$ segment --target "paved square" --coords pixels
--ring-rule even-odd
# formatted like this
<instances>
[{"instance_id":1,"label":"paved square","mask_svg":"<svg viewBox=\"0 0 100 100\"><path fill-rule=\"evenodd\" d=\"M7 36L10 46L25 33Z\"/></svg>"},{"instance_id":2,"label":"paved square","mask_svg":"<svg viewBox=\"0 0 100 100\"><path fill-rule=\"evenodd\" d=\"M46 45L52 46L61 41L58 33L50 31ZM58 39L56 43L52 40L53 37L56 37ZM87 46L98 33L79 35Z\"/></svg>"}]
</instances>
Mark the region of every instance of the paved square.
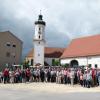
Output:
<instances>
[{"instance_id":1,"label":"paved square","mask_svg":"<svg viewBox=\"0 0 100 100\"><path fill-rule=\"evenodd\" d=\"M1 85L0 83L0 100L88 100L86 99L91 100L100 100L100 93L99 91L95 92L97 91L92 91L91 89L88 91L83 88L77 86L73 87L71 86L67 86L55 84L40 84L42 83L36 84L38 85L31 83L33 84L9 84L5 85L3 84ZM66 90L66 91L64 90L67 89L68 87L69 92ZM79 87L81 91L80 92L78 91L79 89ZM76 88L76 93L75 91ZM84 91L81 90L83 89ZM51 90L50 88L51 86ZM64 88L65 86L66 88ZM62 91L61 89L62 87Z\"/></svg>"}]
</instances>

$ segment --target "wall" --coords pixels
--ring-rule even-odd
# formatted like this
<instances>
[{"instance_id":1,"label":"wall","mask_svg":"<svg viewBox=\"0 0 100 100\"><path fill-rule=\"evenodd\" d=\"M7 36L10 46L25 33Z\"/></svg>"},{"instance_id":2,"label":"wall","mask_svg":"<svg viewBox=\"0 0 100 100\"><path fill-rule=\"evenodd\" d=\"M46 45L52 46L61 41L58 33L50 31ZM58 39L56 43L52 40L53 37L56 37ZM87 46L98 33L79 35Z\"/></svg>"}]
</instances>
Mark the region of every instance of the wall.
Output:
<instances>
[{"instance_id":1,"label":"wall","mask_svg":"<svg viewBox=\"0 0 100 100\"><path fill-rule=\"evenodd\" d=\"M61 64L65 64L68 63L69 65L72 60L77 60L79 64L79 66L85 66L89 64L91 64L92 67L96 66L94 65L97 64L97 65L100 69L100 56L92 56L90 57L83 57L75 58L71 58L61 59Z\"/></svg>"},{"instance_id":2,"label":"wall","mask_svg":"<svg viewBox=\"0 0 100 100\"><path fill-rule=\"evenodd\" d=\"M44 42L41 41L34 41L34 54L33 52L34 56L34 64L35 66L38 62L39 63L43 65L44 65ZM39 43L40 42L40 45Z\"/></svg>"},{"instance_id":3,"label":"wall","mask_svg":"<svg viewBox=\"0 0 100 100\"><path fill-rule=\"evenodd\" d=\"M45 58L45 60L48 64L52 66L52 61L53 59L58 60L60 59L58 58Z\"/></svg>"},{"instance_id":4,"label":"wall","mask_svg":"<svg viewBox=\"0 0 100 100\"><path fill-rule=\"evenodd\" d=\"M8 31L6 32L1 32L0 35L0 67L5 67L5 66L8 62L10 66L11 65L15 63L15 64L19 64L21 62L22 52L22 43L18 38ZM6 54L8 51L10 53L10 57L7 57ZM9 47L5 44L7 44L8 41L10 43L10 47ZM15 46L17 47L13 47L13 44L17 45ZM15 58L14 56L15 54Z\"/></svg>"}]
</instances>

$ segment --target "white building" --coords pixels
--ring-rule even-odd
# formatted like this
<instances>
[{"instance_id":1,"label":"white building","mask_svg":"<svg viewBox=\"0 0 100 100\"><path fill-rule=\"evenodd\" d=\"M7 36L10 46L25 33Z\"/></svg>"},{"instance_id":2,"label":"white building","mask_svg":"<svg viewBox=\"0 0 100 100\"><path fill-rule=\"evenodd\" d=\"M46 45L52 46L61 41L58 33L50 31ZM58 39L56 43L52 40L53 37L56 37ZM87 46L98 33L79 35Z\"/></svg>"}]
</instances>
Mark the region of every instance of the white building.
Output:
<instances>
[{"instance_id":1,"label":"white building","mask_svg":"<svg viewBox=\"0 0 100 100\"><path fill-rule=\"evenodd\" d=\"M44 22L42 18L43 16L40 14L38 18L38 21L35 22L35 32L33 41L34 45L34 65L39 64L43 65L44 67L44 54L45 40L45 27L46 23Z\"/></svg>"},{"instance_id":2,"label":"white building","mask_svg":"<svg viewBox=\"0 0 100 100\"><path fill-rule=\"evenodd\" d=\"M69 64L71 66L88 66L86 65L93 67L99 67L100 69L100 35L93 35L95 36L90 36L81 38L73 39L69 46L67 47L63 53L63 55L61 57L61 64Z\"/></svg>"}]
</instances>

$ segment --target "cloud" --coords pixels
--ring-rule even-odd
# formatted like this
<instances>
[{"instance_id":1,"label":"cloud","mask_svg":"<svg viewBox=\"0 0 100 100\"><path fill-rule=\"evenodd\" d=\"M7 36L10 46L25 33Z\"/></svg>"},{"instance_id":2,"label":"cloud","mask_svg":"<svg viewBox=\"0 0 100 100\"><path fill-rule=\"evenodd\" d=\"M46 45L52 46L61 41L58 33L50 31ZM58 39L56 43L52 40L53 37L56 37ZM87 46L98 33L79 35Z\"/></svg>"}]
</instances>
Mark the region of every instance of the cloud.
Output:
<instances>
[{"instance_id":1,"label":"cloud","mask_svg":"<svg viewBox=\"0 0 100 100\"><path fill-rule=\"evenodd\" d=\"M12 32L22 40L23 40L24 44L24 54L25 54L33 47L32 38L33 40L34 30L34 21L37 20L37 17L39 13L40 9L42 10L43 18L46 22L47 23L46 28L46 38L47 42L46 45L52 47L66 47L66 46L71 40L71 39L83 36L91 35L100 33L100 0L52 0L54 1L50 0L0 0L0 31L4 31L9 30Z\"/></svg>"}]
</instances>

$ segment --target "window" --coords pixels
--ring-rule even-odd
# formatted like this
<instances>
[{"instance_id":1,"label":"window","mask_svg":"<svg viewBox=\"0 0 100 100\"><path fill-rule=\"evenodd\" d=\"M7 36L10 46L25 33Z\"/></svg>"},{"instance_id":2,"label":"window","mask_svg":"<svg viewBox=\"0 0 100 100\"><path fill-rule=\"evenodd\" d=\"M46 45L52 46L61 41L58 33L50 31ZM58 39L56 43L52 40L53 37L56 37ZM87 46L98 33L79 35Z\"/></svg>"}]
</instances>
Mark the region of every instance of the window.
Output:
<instances>
[{"instance_id":1,"label":"window","mask_svg":"<svg viewBox=\"0 0 100 100\"><path fill-rule=\"evenodd\" d=\"M14 44L11 46L15 48L17 46Z\"/></svg>"},{"instance_id":2,"label":"window","mask_svg":"<svg viewBox=\"0 0 100 100\"><path fill-rule=\"evenodd\" d=\"M40 30L41 30L40 26L39 29Z\"/></svg>"},{"instance_id":3,"label":"window","mask_svg":"<svg viewBox=\"0 0 100 100\"><path fill-rule=\"evenodd\" d=\"M99 65L95 64L95 68L99 67L97 66Z\"/></svg>"},{"instance_id":4,"label":"window","mask_svg":"<svg viewBox=\"0 0 100 100\"><path fill-rule=\"evenodd\" d=\"M38 42L39 44L41 43L39 42Z\"/></svg>"},{"instance_id":5,"label":"window","mask_svg":"<svg viewBox=\"0 0 100 100\"><path fill-rule=\"evenodd\" d=\"M39 34L39 38L40 40L40 36Z\"/></svg>"},{"instance_id":6,"label":"window","mask_svg":"<svg viewBox=\"0 0 100 100\"><path fill-rule=\"evenodd\" d=\"M10 57L10 52L7 52L6 55L6 57Z\"/></svg>"},{"instance_id":7,"label":"window","mask_svg":"<svg viewBox=\"0 0 100 100\"><path fill-rule=\"evenodd\" d=\"M40 56L40 54L37 55Z\"/></svg>"},{"instance_id":8,"label":"window","mask_svg":"<svg viewBox=\"0 0 100 100\"><path fill-rule=\"evenodd\" d=\"M93 66L90 64L88 64L88 67L91 68Z\"/></svg>"},{"instance_id":9,"label":"window","mask_svg":"<svg viewBox=\"0 0 100 100\"><path fill-rule=\"evenodd\" d=\"M11 46L9 41L8 43L7 41L6 46L9 47Z\"/></svg>"}]
</instances>

